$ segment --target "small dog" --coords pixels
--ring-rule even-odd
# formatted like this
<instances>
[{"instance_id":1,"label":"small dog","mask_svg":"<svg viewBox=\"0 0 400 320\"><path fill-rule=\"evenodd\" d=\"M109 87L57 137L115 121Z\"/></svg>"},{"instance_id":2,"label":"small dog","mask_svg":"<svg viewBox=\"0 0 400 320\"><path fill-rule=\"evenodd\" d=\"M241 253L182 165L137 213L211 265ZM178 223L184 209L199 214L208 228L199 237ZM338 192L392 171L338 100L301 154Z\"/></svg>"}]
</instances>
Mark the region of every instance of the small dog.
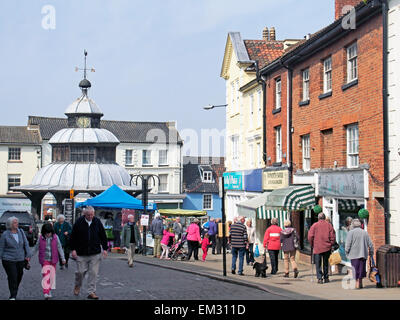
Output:
<instances>
[{"instance_id":1,"label":"small dog","mask_svg":"<svg viewBox=\"0 0 400 320\"><path fill-rule=\"evenodd\" d=\"M264 252L264 258L263 263L255 262L253 265L253 269L255 269L256 270L255 277L259 277L266 278L266 271L268 268L266 259L266 255Z\"/></svg>"}]
</instances>

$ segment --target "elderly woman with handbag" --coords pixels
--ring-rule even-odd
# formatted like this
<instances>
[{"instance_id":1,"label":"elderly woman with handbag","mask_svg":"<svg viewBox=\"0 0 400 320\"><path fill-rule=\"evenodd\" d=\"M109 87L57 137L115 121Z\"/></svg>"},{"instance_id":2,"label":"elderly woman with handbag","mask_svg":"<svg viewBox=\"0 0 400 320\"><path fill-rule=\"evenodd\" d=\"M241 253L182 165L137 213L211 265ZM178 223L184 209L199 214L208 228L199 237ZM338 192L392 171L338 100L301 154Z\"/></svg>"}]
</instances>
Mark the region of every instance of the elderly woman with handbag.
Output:
<instances>
[{"instance_id":1,"label":"elderly woman with handbag","mask_svg":"<svg viewBox=\"0 0 400 320\"><path fill-rule=\"evenodd\" d=\"M361 228L361 221L358 219L354 219L352 222L352 229L347 235L345 249L346 254L351 263L354 270L354 277L356 281L356 289L362 289L363 285L362 281L366 276L366 263L368 256L373 256L374 252L374 248L371 240L367 232Z\"/></svg>"},{"instance_id":2,"label":"elderly woman with handbag","mask_svg":"<svg viewBox=\"0 0 400 320\"><path fill-rule=\"evenodd\" d=\"M19 228L18 218L14 217L10 217L7 221L6 225L7 229L2 235L0 239L0 258L2 261L3 266L7 274L10 294L9 300L16 300L19 286L23 276L23 268L29 269L29 261L32 254L27 239L23 230Z\"/></svg>"}]
</instances>

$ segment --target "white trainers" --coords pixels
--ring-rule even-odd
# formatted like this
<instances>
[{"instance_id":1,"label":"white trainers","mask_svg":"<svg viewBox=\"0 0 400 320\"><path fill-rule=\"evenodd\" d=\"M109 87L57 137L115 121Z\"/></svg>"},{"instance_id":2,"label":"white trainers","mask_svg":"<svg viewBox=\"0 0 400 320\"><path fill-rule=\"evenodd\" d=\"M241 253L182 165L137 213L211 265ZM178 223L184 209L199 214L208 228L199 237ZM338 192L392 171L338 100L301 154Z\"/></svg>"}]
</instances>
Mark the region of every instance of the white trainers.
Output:
<instances>
[{"instance_id":1,"label":"white trainers","mask_svg":"<svg viewBox=\"0 0 400 320\"><path fill-rule=\"evenodd\" d=\"M47 300L51 298L52 297L51 294L44 294L44 298Z\"/></svg>"}]
</instances>

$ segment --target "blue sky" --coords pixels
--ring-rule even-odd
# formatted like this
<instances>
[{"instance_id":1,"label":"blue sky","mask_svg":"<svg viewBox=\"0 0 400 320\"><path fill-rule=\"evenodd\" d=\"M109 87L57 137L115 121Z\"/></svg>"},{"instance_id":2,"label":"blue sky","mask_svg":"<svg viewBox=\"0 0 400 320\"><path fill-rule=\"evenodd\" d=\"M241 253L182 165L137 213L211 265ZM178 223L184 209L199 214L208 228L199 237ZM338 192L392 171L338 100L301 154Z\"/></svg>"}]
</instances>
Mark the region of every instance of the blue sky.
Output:
<instances>
[{"instance_id":1,"label":"blue sky","mask_svg":"<svg viewBox=\"0 0 400 320\"><path fill-rule=\"evenodd\" d=\"M225 118L223 109L206 112L201 108L206 104L225 104L225 85L220 73L227 33L231 31L240 31L244 39L261 39L262 30L265 26L277 28L277 39L299 38L316 31L332 22L334 18L334 0L246 0L149 0L145 1L127 0L1 0L0 5L0 78L0 105L3 110L0 125L26 125L28 115L36 115L62 117L67 106L80 95L78 84L83 75L74 71L75 66L83 66L83 49L88 50L88 66L96 68L96 72L87 75L93 85L90 94L105 114L104 120L161 121L178 120L178 129L193 129L199 131L204 128L221 130L225 128ZM56 30L42 29L42 7L46 5L53 5L56 11Z\"/></svg>"}]
</instances>

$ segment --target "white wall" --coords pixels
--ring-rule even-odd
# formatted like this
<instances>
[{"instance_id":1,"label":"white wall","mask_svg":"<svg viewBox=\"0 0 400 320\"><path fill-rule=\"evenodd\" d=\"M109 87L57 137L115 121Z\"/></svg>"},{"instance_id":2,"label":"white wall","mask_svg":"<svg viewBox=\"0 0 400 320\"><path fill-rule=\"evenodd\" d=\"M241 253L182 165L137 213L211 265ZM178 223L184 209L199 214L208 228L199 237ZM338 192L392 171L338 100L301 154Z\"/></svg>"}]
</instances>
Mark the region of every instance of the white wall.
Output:
<instances>
[{"instance_id":1,"label":"white wall","mask_svg":"<svg viewBox=\"0 0 400 320\"><path fill-rule=\"evenodd\" d=\"M388 41L389 53L389 126L389 147L390 151L389 156L389 180L391 180L400 174L400 91L400 0L389 0L389 37ZM389 191L390 193L390 212L391 216L390 223L390 241L392 245L400 246L400 178L390 185Z\"/></svg>"},{"instance_id":2,"label":"white wall","mask_svg":"<svg viewBox=\"0 0 400 320\"><path fill-rule=\"evenodd\" d=\"M173 194L180 194L181 176L181 172L180 168L183 160L181 152L181 146L174 144L169 145L161 144L134 144L122 143L117 147L116 158L118 164L124 167L131 174L152 174L159 175L168 174L168 193ZM159 160L159 150L168 149L168 166L160 166L158 162ZM151 150L151 167L143 166L142 161L142 156L143 150ZM127 166L125 162L125 150L133 150L133 165ZM153 189L152 193L158 193L158 185ZM139 180L138 183L140 185Z\"/></svg>"},{"instance_id":3,"label":"white wall","mask_svg":"<svg viewBox=\"0 0 400 320\"><path fill-rule=\"evenodd\" d=\"M21 175L21 185L30 184L34 176L38 170L40 166L39 154L36 152L40 150L40 146L29 146L7 145L0 145L0 195L7 195L8 191L8 174L17 174ZM17 147L21 148L21 161L8 161L8 147Z\"/></svg>"}]
</instances>

